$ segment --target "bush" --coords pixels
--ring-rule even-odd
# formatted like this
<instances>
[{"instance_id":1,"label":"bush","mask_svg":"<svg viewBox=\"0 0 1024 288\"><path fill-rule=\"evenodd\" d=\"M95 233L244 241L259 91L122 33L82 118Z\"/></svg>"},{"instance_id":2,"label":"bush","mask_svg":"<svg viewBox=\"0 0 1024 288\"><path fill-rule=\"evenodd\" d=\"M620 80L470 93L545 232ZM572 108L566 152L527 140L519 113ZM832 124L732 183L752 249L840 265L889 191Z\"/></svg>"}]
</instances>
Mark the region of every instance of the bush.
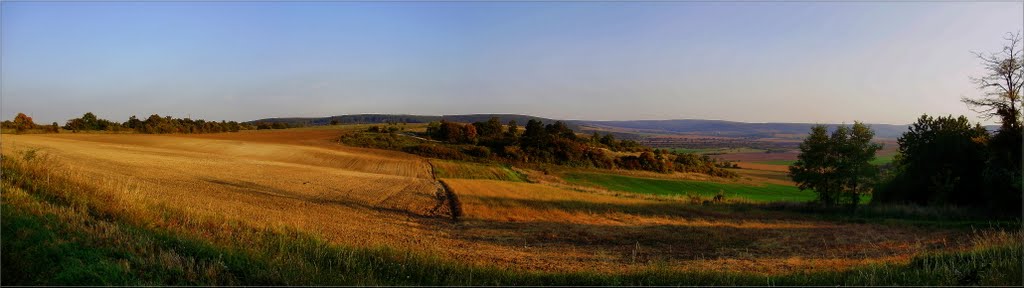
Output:
<instances>
[{"instance_id":1,"label":"bush","mask_svg":"<svg viewBox=\"0 0 1024 288\"><path fill-rule=\"evenodd\" d=\"M402 151L413 154L434 158L454 160L471 160L470 156L455 149L439 145L429 144L418 144L420 145L411 146L402 148Z\"/></svg>"},{"instance_id":2,"label":"bush","mask_svg":"<svg viewBox=\"0 0 1024 288\"><path fill-rule=\"evenodd\" d=\"M468 155L473 157L484 158L491 158L491 152L489 148L481 146L470 146L463 149L463 152Z\"/></svg>"},{"instance_id":3,"label":"bush","mask_svg":"<svg viewBox=\"0 0 1024 288\"><path fill-rule=\"evenodd\" d=\"M502 151L502 155L507 158L514 161L522 161L525 159L525 155L519 146L511 145L503 147Z\"/></svg>"},{"instance_id":4,"label":"bush","mask_svg":"<svg viewBox=\"0 0 1024 288\"><path fill-rule=\"evenodd\" d=\"M984 204L983 194L978 192L983 185L983 171L985 171L987 131L979 125L971 125L965 116L955 118L951 116L934 118L923 115L910 129L899 138L900 154L894 161L895 167L888 179L875 194L873 201L887 203L911 203L919 205L949 205L976 206Z\"/></svg>"}]
</instances>

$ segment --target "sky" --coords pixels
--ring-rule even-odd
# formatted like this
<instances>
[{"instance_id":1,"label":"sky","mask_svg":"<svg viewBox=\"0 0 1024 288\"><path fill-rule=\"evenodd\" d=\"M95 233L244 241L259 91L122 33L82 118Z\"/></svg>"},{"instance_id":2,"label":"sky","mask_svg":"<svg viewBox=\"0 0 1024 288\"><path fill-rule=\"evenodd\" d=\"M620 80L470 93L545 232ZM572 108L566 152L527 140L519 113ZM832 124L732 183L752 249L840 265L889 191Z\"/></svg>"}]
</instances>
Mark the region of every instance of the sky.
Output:
<instances>
[{"instance_id":1,"label":"sky","mask_svg":"<svg viewBox=\"0 0 1024 288\"><path fill-rule=\"evenodd\" d=\"M0 116L9 120L22 111L40 123L61 122L90 111L105 119L124 121L131 115L152 115L245 121L271 117L312 117L365 113L440 115L446 114L511 113L562 119L611 120L664 119L717 119L749 122L868 123L908 124L922 114L979 116L958 100L980 94L968 78L985 72L971 52L996 52L1003 46L1006 33L1024 30L1024 6L1019 2L891 3L763 2L577 3L555 2L400 2L378 3L352 2L172 2L150 3L116 2L0 2Z\"/></svg>"}]
</instances>

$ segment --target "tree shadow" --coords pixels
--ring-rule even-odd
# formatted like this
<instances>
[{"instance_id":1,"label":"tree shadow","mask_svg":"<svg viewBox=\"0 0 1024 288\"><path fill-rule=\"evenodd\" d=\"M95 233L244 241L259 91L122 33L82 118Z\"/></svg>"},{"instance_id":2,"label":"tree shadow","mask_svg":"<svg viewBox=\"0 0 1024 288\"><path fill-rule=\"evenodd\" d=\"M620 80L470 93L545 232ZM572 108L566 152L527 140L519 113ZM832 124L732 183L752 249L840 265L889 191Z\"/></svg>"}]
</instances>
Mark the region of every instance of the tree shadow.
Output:
<instances>
[{"instance_id":1,"label":"tree shadow","mask_svg":"<svg viewBox=\"0 0 1024 288\"><path fill-rule=\"evenodd\" d=\"M412 218L431 219L438 218L444 218L444 215L433 215L424 211L413 211L380 205L376 205L353 199L348 199L344 197L345 193L339 190L332 189L333 195L343 195L335 198L328 198L308 195L287 190L246 181L229 181L217 179L202 179L205 181L214 184L232 187L234 192L244 193L259 196L267 196L321 204L335 205L349 208L393 213L406 216Z\"/></svg>"}]
</instances>

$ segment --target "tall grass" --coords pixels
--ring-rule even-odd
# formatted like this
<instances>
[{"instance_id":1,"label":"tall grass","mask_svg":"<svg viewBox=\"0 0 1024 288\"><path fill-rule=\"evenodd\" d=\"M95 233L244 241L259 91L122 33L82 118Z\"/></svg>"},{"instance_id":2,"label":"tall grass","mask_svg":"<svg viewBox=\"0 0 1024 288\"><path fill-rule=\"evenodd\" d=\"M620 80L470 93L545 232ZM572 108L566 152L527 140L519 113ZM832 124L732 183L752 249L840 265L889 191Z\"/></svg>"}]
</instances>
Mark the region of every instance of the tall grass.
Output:
<instances>
[{"instance_id":1,"label":"tall grass","mask_svg":"<svg viewBox=\"0 0 1024 288\"><path fill-rule=\"evenodd\" d=\"M979 248L959 253L927 255L915 258L908 264L876 265L845 271L768 275L696 271L680 272L656 265L640 271L618 274L590 272L562 273L536 272L485 266L474 266L447 259L384 247L362 248L335 245L288 227L256 228L228 219L188 215L172 207L137 197L131 180L81 179L70 169L52 166L45 156L7 155L0 160L3 176L2 189L2 270L0 284L13 285L390 285L801 285L1021 285L1021 233L988 233L977 238Z\"/></svg>"},{"instance_id":2,"label":"tall grass","mask_svg":"<svg viewBox=\"0 0 1024 288\"><path fill-rule=\"evenodd\" d=\"M437 177L442 178L477 179L497 180L517 182L526 182L527 177L514 170L507 165L503 164L483 164L457 161L437 160L429 160L432 164Z\"/></svg>"}]
</instances>

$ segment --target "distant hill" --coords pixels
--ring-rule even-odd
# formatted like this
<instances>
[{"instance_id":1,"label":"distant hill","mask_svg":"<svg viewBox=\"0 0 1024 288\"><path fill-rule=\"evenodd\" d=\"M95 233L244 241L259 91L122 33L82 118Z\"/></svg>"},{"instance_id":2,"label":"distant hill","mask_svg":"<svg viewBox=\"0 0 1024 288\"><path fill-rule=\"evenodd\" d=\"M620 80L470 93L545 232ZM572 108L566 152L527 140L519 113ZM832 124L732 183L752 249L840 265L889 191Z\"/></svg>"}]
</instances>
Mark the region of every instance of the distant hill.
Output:
<instances>
[{"instance_id":1,"label":"distant hill","mask_svg":"<svg viewBox=\"0 0 1024 288\"><path fill-rule=\"evenodd\" d=\"M577 121L586 130L610 130L621 132L626 132L630 130L637 133L646 134L687 134L713 136L762 138L783 137L791 135L806 135L814 124L810 123L749 123L718 120L680 119L678 120L644 120L622 121ZM869 124L876 133L877 138L896 138L908 129L909 125L875 124ZM831 127L837 126L837 124L825 124Z\"/></svg>"},{"instance_id":2,"label":"distant hill","mask_svg":"<svg viewBox=\"0 0 1024 288\"><path fill-rule=\"evenodd\" d=\"M503 124L507 124L509 120L515 120L519 126L524 126L530 119L538 120L545 124L550 124L560 120L556 119L552 119L527 115L511 114L466 114L462 115L445 115L441 117L448 121L464 123L480 122L487 121L492 117L498 117ZM573 129L578 129L578 127L573 126L571 121L562 120Z\"/></svg>"},{"instance_id":3,"label":"distant hill","mask_svg":"<svg viewBox=\"0 0 1024 288\"><path fill-rule=\"evenodd\" d=\"M336 120L340 123L347 124L366 124L394 122L405 123L425 123L441 120L441 116L415 115L389 114L355 114L351 115L344 115L324 117L313 117L269 118L254 120L245 123L256 123L260 122L275 123L301 124L310 125L329 125L332 120Z\"/></svg>"},{"instance_id":4,"label":"distant hill","mask_svg":"<svg viewBox=\"0 0 1024 288\"><path fill-rule=\"evenodd\" d=\"M256 122L299 124L312 125L329 125L332 120L336 120L340 123L345 124L367 124L397 122L400 123L426 123L443 120L454 122L467 123L487 121L492 117L499 117L502 123L507 124L509 120L514 120L522 127L531 119L539 120L546 125L559 120L533 116L514 114L478 114L444 115L440 116L428 115L379 114L354 114L352 115L343 115L324 117L311 117L269 118L254 120L245 123L258 123ZM571 121L565 121L571 128L577 129L580 127L572 125Z\"/></svg>"},{"instance_id":5,"label":"distant hill","mask_svg":"<svg viewBox=\"0 0 1024 288\"><path fill-rule=\"evenodd\" d=\"M627 138L636 138L646 136L680 134L748 138L803 138L814 124L810 123L752 123L718 120L686 119L676 119L674 120L638 120L616 121L562 120L571 128L577 131L588 133L594 131L602 133L610 133ZM294 118L269 118L250 121L246 123L267 122L282 122L292 124L319 125L328 125L333 119L343 124L389 123L387 122L422 123L444 120L455 122L467 123L486 121L492 117L500 117L502 124L514 119L521 127L532 118L548 124L559 120L547 118L516 114L475 114L441 115L367 114L354 114L324 117ZM876 133L877 138L897 138L908 129L909 125L879 124L869 124ZM992 131L998 127L989 125L985 127ZM825 124L834 128L837 124Z\"/></svg>"}]
</instances>

